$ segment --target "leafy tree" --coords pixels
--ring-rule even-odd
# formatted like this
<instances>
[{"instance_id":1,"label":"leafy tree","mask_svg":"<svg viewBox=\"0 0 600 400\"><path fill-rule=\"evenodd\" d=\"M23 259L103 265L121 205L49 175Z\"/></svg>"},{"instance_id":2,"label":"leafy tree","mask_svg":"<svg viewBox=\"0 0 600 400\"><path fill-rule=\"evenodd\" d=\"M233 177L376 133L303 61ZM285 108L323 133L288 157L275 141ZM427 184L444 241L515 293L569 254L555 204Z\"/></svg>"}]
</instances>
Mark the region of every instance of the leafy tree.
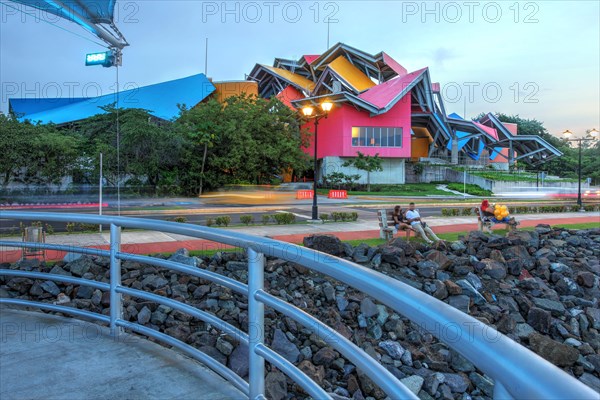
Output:
<instances>
[{"instance_id":1,"label":"leafy tree","mask_svg":"<svg viewBox=\"0 0 600 400\"><path fill-rule=\"evenodd\" d=\"M370 192L370 173L376 171L383 171L382 163L382 159L379 157L378 153L373 156L365 155L359 151L357 153L357 157L344 162L343 167L353 166L359 170L363 170L367 172L367 191Z\"/></svg>"},{"instance_id":2,"label":"leafy tree","mask_svg":"<svg viewBox=\"0 0 600 400\"><path fill-rule=\"evenodd\" d=\"M194 108L188 109L184 106L180 107L180 116L177 122L177 126L186 140L185 159L189 167L187 173L187 177L190 183L198 181L198 187L197 191L198 195L202 194L204 186L205 172L206 162L209 148L213 148L216 135L219 131L219 125L222 118L223 111L220 103L214 99L211 99L206 102ZM202 154L199 161L197 154ZM201 166L198 168L198 161Z\"/></svg>"},{"instance_id":3,"label":"leafy tree","mask_svg":"<svg viewBox=\"0 0 600 400\"><path fill-rule=\"evenodd\" d=\"M59 132L54 125L34 125L28 122L20 122L14 117L0 114L0 146L4 152L0 158L0 172L2 176L2 184L5 188L11 181L19 181L25 183L45 184L58 183L65 175L69 175L74 167L79 155L79 147L80 143L77 137Z\"/></svg>"},{"instance_id":4,"label":"leafy tree","mask_svg":"<svg viewBox=\"0 0 600 400\"><path fill-rule=\"evenodd\" d=\"M181 116L176 123L186 139L187 145L185 160L185 169L182 173L183 183L188 191L199 192L206 187L214 188L225 184L240 183L262 184L269 183L283 171L292 169L298 171L303 171L307 157L300 149L306 141L299 128L299 122L296 114L277 99L266 100L251 96L241 95L229 97L223 105L213 99L206 101L189 110L182 108Z\"/></svg>"},{"instance_id":5,"label":"leafy tree","mask_svg":"<svg viewBox=\"0 0 600 400\"><path fill-rule=\"evenodd\" d=\"M2 150L2 155L0 158L0 172L2 176L2 183L5 188L13 179L19 176L22 169L27 167L30 160L29 155L34 139L34 125L20 123L15 117L0 114L0 147Z\"/></svg>"},{"instance_id":6,"label":"leafy tree","mask_svg":"<svg viewBox=\"0 0 600 400\"><path fill-rule=\"evenodd\" d=\"M94 169L94 180L99 174L99 154L103 153L103 174L109 183L116 184L120 172L120 179L127 177L133 181L146 183L156 189L167 186L171 190L176 183L173 178L177 173L180 162L184 140L174 128L171 122L158 120L146 110L138 109L119 109L119 144L117 139L116 109L113 104L102 108L106 113L96 115L71 126L72 131L81 136L84 143L83 147L85 155L90 159ZM118 143L120 153L118 158L117 153ZM119 166L116 159L120 159Z\"/></svg>"}]
</instances>

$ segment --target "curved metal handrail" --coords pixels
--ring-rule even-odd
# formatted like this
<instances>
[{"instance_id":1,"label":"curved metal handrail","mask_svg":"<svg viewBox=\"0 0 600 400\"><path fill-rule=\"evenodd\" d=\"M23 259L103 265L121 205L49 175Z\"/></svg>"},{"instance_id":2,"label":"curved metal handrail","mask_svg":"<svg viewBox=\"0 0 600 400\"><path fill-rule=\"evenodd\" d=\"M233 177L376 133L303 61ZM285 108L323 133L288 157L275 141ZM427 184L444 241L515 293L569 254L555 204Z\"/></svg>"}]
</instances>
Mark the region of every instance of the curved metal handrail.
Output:
<instances>
[{"instance_id":1,"label":"curved metal handrail","mask_svg":"<svg viewBox=\"0 0 600 400\"><path fill-rule=\"evenodd\" d=\"M120 267L120 259L149 263L151 257L137 256L120 252L120 227L156 230L200 238L247 249L249 269L248 285L229 287L237 292L248 295L250 323L262 328L263 306L267 304L304 325L314 323L313 317L265 293L262 286L265 255L293 262L341 281L369 295L420 326L464 356L495 381L494 397L535 398L566 398L597 399L597 393L552 364L488 326L450 306L402 282L351 262L296 245L241 233L194 225L142 219L82 214L68 214L7 212L3 211L0 217L25 220L66 221L111 225L111 248L109 252L111 259L111 326L122 326L139 332L153 330L123 320L113 313L113 298L116 309L120 304L120 293L125 292L120 284ZM246 391L252 399L264 394L264 358L286 367L285 360L263 344L264 335L249 335L250 383ZM393 376L384 391L393 398L417 398ZM371 357L363 360L365 373L375 382L381 381L375 372L380 365ZM338 349L344 356L352 361L352 343L341 343ZM21 247L22 243L0 241L0 246ZM230 278L220 277L212 282L231 285ZM301 380L306 379L292 371L288 371L290 378ZM51 246L59 251L59 245L37 245L37 247ZM161 260L161 267L175 267ZM308 389L313 385L305 383ZM335 332L341 341L342 336ZM326 330L329 336L332 330ZM224 372L215 371L224 376Z\"/></svg>"}]
</instances>

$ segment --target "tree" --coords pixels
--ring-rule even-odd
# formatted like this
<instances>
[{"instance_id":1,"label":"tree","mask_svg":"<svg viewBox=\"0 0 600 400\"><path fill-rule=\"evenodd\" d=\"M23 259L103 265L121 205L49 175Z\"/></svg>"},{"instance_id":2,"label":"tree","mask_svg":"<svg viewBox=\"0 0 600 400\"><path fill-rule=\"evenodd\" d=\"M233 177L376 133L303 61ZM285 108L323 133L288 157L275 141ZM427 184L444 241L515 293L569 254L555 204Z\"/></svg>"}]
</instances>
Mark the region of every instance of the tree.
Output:
<instances>
[{"instance_id":1,"label":"tree","mask_svg":"<svg viewBox=\"0 0 600 400\"><path fill-rule=\"evenodd\" d=\"M27 167L29 160L29 155L34 139L34 127L30 124L20 123L15 117L0 114L0 148L2 148L2 155L0 158L0 172L2 176L2 184L5 188L15 177L17 177L22 169Z\"/></svg>"},{"instance_id":2,"label":"tree","mask_svg":"<svg viewBox=\"0 0 600 400\"><path fill-rule=\"evenodd\" d=\"M80 142L76 136L60 133L54 125L34 125L29 122L20 122L14 117L0 114L0 147L4 151L0 159L0 172L2 176L2 184L5 188L11 181L18 181L28 184L47 184L58 183L65 176L70 174L75 166L79 153Z\"/></svg>"},{"instance_id":3,"label":"tree","mask_svg":"<svg viewBox=\"0 0 600 400\"><path fill-rule=\"evenodd\" d=\"M357 157L344 162L343 167L353 166L359 170L363 170L367 172L367 191L370 192L370 173L377 171L383 171L382 163L382 159L379 157L378 153L373 156L365 155L359 151L357 153Z\"/></svg>"},{"instance_id":4,"label":"tree","mask_svg":"<svg viewBox=\"0 0 600 400\"><path fill-rule=\"evenodd\" d=\"M84 140L83 151L95 167L99 166L99 154L103 153L103 173L108 182L116 184L117 180L127 176L129 180L145 183L151 186L155 191L167 186L171 189L178 186L175 177L181 162L182 149L185 142L174 127L172 122L159 120L152 116L148 110L138 109L119 109L119 143L117 139L116 109L113 104L102 108L106 113L96 115L72 125L70 129ZM95 168L94 181L99 174L99 169ZM117 146L120 153L117 158Z\"/></svg>"},{"instance_id":5,"label":"tree","mask_svg":"<svg viewBox=\"0 0 600 400\"><path fill-rule=\"evenodd\" d=\"M201 196L204 186L205 170L207 157L209 148L213 148L216 135L219 129L219 124L221 120L223 111L220 103L213 98L204 103L194 108L188 109L184 106L180 106L180 116L177 121L178 128L187 140L186 153L186 159L190 166L188 173L192 181L198 181L197 193ZM199 171L196 164L198 149L202 154Z\"/></svg>"},{"instance_id":6,"label":"tree","mask_svg":"<svg viewBox=\"0 0 600 400\"><path fill-rule=\"evenodd\" d=\"M176 123L186 139L185 166L182 176L186 189L197 193L206 188L213 188L228 184L246 183L251 184L259 184L270 183L287 170L303 171L307 157L300 148L307 142L300 131L298 118L296 114L277 99L265 100L252 96L242 95L229 97L223 105L213 99L206 101L189 110L182 109L181 115Z\"/></svg>"}]
</instances>

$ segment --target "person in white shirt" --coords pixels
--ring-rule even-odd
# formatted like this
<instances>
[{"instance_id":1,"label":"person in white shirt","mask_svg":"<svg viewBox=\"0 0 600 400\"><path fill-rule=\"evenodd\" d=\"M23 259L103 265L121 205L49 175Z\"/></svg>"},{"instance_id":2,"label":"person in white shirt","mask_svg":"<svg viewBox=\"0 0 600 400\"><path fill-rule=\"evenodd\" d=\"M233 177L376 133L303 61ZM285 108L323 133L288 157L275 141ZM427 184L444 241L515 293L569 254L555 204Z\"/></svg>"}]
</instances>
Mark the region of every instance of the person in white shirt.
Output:
<instances>
[{"instance_id":1,"label":"person in white shirt","mask_svg":"<svg viewBox=\"0 0 600 400\"><path fill-rule=\"evenodd\" d=\"M418 210L415 210L415 203L411 202L409 205L409 209L406 213L406 218L411 225L414 230L429 244L431 244L435 241L440 241L441 239L435 235L435 233L428 227L426 223L422 221Z\"/></svg>"}]
</instances>

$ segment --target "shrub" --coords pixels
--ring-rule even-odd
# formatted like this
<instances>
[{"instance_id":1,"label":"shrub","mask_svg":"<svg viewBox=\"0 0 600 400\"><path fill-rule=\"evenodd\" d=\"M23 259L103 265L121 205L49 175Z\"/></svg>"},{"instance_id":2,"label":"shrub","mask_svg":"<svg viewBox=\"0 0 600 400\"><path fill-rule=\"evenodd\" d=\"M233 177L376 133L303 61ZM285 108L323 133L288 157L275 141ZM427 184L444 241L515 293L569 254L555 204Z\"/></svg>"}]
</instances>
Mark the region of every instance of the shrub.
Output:
<instances>
[{"instance_id":1,"label":"shrub","mask_svg":"<svg viewBox=\"0 0 600 400\"><path fill-rule=\"evenodd\" d=\"M263 225L267 225L270 219L270 215L266 214L263 214L261 218L262 220Z\"/></svg>"},{"instance_id":2,"label":"shrub","mask_svg":"<svg viewBox=\"0 0 600 400\"><path fill-rule=\"evenodd\" d=\"M518 206L517 208L516 206L512 212L519 214L524 214L528 213L529 209L529 207L525 206Z\"/></svg>"},{"instance_id":3,"label":"shrub","mask_svg":"<svg viewBox=\"0 0 600 400\"><path fill-rule=\"evenodd\" d=\"M223 226L227 227L230 223L231 221L231 217L229 216L218 216L215 221L217 226Z\"/></svg>"},{"instance_id":4,"label":"shrub","mask_svg":"<svg viewBox=\"0 0 600 400\"><path fill-rule=\"evenodd\" d=\"M295 222L295 215L292 213L276 213L278 214L273 214L273 218L278 225L285 224L291 224Z\"/></svg>"},{"instance_id":5,"label":"shrub","mask_svg":"<svg viewBox=\"0 0 600 400\"><path fill-rule=\"evenodd\" d=\"M319 218L325 222L329 219L329 215L327 213L323 213L319 215Z\"/></svg>"},{"instance_id":6,"label":"shrub","mask_svg":"<svg viewBox=\"0 0 600 400\"><path fill-rule=\"evenodd\" d=\"M289 224L291 224L295 223L296 216L292 213L287 213L287 220Z\"/></svg>"},{"instance_id":7,"label":"shrub","mask_svg":"<svg viewBox=\"0 0 600 400\"><path fill-rule=\"evenodd\" d=\"M240 221L247 226L254 222L254 217L251 215L243 215L241 216L240 217Z\"/></svg>"},{"instance_id":8,"label":"shrub","mask_svg":"<svg viewBox=\"0 0 600 400\"><path fill-rule=\"evenodd\" d=\"M463 209L462 210L462 215L465 216L470 216L472 211L472 209L468 207Z\"/></svg>"},{"instance_id":9,"label":"shrub","mask_svg":"<svg viewBox=\"0 0 600 400\"><path fill-rule=\"evenodd\" d=\"M78 228L82 231L95 231L97 228L98 230L98 225L92 224L79 223L78 225L77 223Z\"/></svg>"},{"instance_id":10,"label":"shrub","mask_svg":"<svg viewBox=\"0 0 600 400\"><path fill-rule=\"evenodd\" d=\"M214 220L212 218L208 218L206 221L206 226L211 227L213 224L214 226Z\"/></svg>"},{"instance_id":11,"label":"shrub","mask_svg":"<svg viewBox=\"0 0 600 400\"><path fill-rule=\"evenodd\" d=\"M358 217L358 213L356 212L352 212L350 213L351 217L351 221L357 221Z\"/></svg>"},{"instance_id":12,"label":"shrub","mask_svg":"<svg viewBox=\"0 0 600 400\"><path fill-rule=\"evenodd\" d=\"M184 216L178 216L174 218L173 221L179 223L185 223L187 222L187 218Z\"/></svg>"},{"instance_id":13,"label":"shrub","mask_svg":"<svg viewBox=\"0 0 600 400\"><path fill-rule=\"evenodd\" d=\"M449 209L443 208L442 207L441 212L442 216L449 216L451 215Z\"/></svg>"},{"instance_id":14,"label":"shrub","mask_svg":"<svg viewBox=\"0 0 600 400\"><path fill-rule=\"evenodd\" d=\"M331 219L335 222L340 221L342 218L342 216L340 212L332 212L331 215Z\"/></svg>"},{"instance_id":15,"label":"shrub","mask_svg":"<svg viewBox=\"0 0 600 400\"><path fill-rule=\"evenodd\" d=\"M54 234L54 230L53 226L49 224L45 224L45 230L49 235Z\"/></svg>"},{"instance_id":16,"label":"shrub","mask_svg":"<svg viewBox=\"0 0 600 400\"><path fill-rule=\"evenodd\" d=\"M455 209L452 209L452 216L459 216L460 214L460 212L461 210L457 208L453 208Z\"/></svg>"},{"instance_id":17,"label":"shrub","mask_svg":"<svg viewBox=\"0 0 600 400\"><path fill-rule=\"evenodd\" d=\"M76 226L74 222L67 222L66 225L66 231L70 233L74 232L75 230L75 226Z\"/></svg>"},{"instance_id":18,"label":"shrub","mask_svg":"<svg viewBox=\"0 0 600 400\"><path fill-rule=\"evenodd\" d=\"M598 207L594 205L586 205L583 207L586 212L590 212L595 211Z\"/></svg>"}]
</instances>

